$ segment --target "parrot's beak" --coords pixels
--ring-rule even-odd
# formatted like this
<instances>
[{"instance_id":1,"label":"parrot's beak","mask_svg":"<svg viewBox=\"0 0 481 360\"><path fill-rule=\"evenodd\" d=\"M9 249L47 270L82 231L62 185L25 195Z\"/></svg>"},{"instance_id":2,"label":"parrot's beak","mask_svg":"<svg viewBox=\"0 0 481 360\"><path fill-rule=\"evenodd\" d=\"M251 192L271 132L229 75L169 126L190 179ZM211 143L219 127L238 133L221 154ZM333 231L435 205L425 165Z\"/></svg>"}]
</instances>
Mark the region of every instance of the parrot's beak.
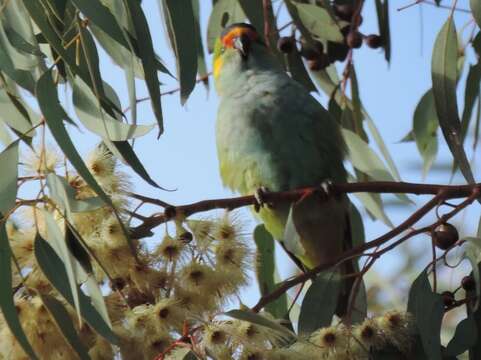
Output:
<instances>
[{"instance_id":1,"label":"parrot's beak","mask_svg":"<svg viewBox=\"0 0 481 360\"><path fill-rule=\"evenodd\" d=\"M241 35L235 38L233 44L235 49L237 49L241 55L243 59L247 59L250 48L250 39L247 35L243 34L241 34Z\"/></svg>"}]
</instances>

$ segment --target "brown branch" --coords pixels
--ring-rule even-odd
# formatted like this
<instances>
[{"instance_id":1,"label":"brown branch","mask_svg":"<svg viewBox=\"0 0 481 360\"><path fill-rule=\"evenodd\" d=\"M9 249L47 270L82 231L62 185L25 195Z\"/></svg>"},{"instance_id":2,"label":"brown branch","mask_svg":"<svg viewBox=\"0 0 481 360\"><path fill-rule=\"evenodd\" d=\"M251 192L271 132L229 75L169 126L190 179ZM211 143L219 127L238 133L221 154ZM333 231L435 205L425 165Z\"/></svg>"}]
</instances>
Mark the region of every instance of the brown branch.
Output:
<instances>
[{"instance_id":1,"label":"brown branch","mask_svg":"<svg viewBox=\"0 0 481 360\"><path fill-rule=\"evenodd\" d=\"M474 189L481 189L481 183L470 185L448 185L426 184L399 182L360 182L356 183L332 184L331 191L335 194L367 192L374 193L402 193L420 195L437 195L442 189L443 195L442 200L468 197ZM253 194L239 197L205 200L185 205L166 207L164 214L156 215L147 218L143 223L136 227L131 229L131 236L135 239L152 236L152 229L170 220L176 216L182 216L187 217L195 213L218 209L226 209L231 210L242 207L256 204L256 199ZM292 202L296 201L304 194L308 191L313 191L321 189L316 187L304 188L281 192L269 192L265 194L265 201L269 203L284 202Z\"/></svg>"},{"instance_id":2,"label":"brown branch","mask_svg":"<svg viewBox=\"0 0 481 360\"><path fill-rule=\"evenodd\" d=\"M437 195L422 207L405 220L402 224L374 240L360 245L345 252L329 263L322 264L313 269L284 282L276 289L270 293L262 297L252 309L253 311L258 312L265 306L285 293L291 288L311 278L320 272L324 271L354 257L361 256L365 250L382 245L414 224L442 201L455 193L449 193L449 189L456 186L449 186L447 187L441 187ZM478 184L472 187L471 192L463 202L450 212L440 217L436 222L429 226L421 229L412 231L394 243L378 251L371 254L363 254L377 258L386 252L392 249L406 240L418 234L430 231L449 219L480 197L481 188Z\"/></svg>"},{"instance_id":3,"label":"brown branch","mask_svg":"<svg viewBox=\"0 0 481 360\"><path fill-rule=\"evenodd\" d=\"M264 35L267 46L270 47L270 40L271 25L269 20L270 14L272 10L272 5L271 0L263 0L263 6L264 26Z\"/></svg>"}]
</instances>

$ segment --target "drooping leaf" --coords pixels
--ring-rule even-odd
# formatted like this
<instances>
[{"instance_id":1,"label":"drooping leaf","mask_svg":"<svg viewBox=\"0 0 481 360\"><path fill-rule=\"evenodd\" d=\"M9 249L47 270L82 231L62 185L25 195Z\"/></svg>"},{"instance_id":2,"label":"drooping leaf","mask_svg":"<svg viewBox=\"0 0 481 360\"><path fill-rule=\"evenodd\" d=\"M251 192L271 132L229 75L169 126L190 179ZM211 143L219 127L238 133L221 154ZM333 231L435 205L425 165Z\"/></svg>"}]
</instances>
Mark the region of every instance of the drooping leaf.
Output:
<instances>
[{"instance_id":1,"label":"drooping leaf","mask_svg":"<svg viewBox=\"0 0 481 360\"><path fill-rule=\"evenodd\" d=\"M20 86L32 93L33 93L35 86L35 82L33 77L31 73L25 70L20 69L16 68L14 60L10 56L8 49L9 43L4 30L0 28L0 68L8 77L16 82Z\"/></svg>"},{"instance_id":2,"label":"drooping leaf","mask_svg":"<svg viewBox=\"0 0 481 360\"><path fill-rule=\"evenodd\" d=\"M84 82L80 78L74 79L72 98L77 115L80 120L88 130L104 138L114 141L122 141L143 136L152 130L155 125L132 125L119 121L103 111L99 106L96 96Z\"/></svg>"},{"instance_id":3,"label":"drooping leaf","mask_svg":"<svg viewBox=\"0 0 481 360\"><path fill-rule=\"evenodd\" d=\"M149 92L151 105L159 126L159 135L163 133L163 125L160 95L160 84L158 78L157 72L156 55L154 51L152 40L147 21L139 2L135 1L130 1L124 0L124 3L130 14L135 34L139 45L138 49L144 71L146 84Z\"/></svg>"},{"instance_id":4,"label":"drooping leaf","mask_svg":"<svg viewBox=\"0 0 481 360\"><path fill-rule=\"evenodd\" d=\"M464 142L466 136L472 116L472 112L477 99L480 95L481 69L481 62L476 63L478 64L472 65L471 64L466 81L466 85L464 95L464 107L461 120L461 137Z\"/></svg>"},{"instance_id":5,"label":"drooping leaf","mask_svg":"<svg viewBox=\"0 0 481 360\"><path fill-rule=\"evenodd\" d=\"M192 7L194 15L194 22L196 43L197 55L197 73L200 78L205 78L203 82L207 88L209 83L208 76L207 66L203 47L201 31L200 18L200 5L199 0L192 0Z\"/></svg>"},{"instance_id":6,"label":"drooping leaf","mask_svg":"<svg viewBox=\"0 0 481 360\"><path fill-rule=\"evenodd\" d=\"M274 240L271 234L266 230L264 225L259 225L255 228L253 236L256 244L257 253L256 272L260 293L263 296L273 291L276 287L276 277L275 254L275 247ZM279 319L284 317L287 313L287 298L285 294L280 297L266 306L266 310L271 313L274 317Z\"/></svg>"},{"instance_id":7,"label":"drooping leaf","mask_svg":"<svg viewBox=\"0 0 481 360\"><path fill-rule=\"evenodd\" d=\"M437 131L439 124L434 102L434 97L432 91L428 90L423 96L416 107L413 118L413 132L417 147L423 159L423 176L425 178L429 170L436 157L438 148Z\"/></svg>"},{"instance_id":8,"label":"drooping leaf","mask_svg":"<svg viewBox=\"0 0 481 360\"><path fill-rule=\"evenodd\" d=\"M61 230L50 212L44 210L43 214L47 228L47 239L57 253L57 254L62 261L65 269L71 294L72 294L73 303L77 312L79 319L81 318L78 286L77 273L75 268L74 259L68 248Z\"/></svg>"},{"instance_id":9,"label":"drooping leaf","mask_svg":"<svg viewBox=\"0 0 481 360\"><path fill-rule=\"evenodd\" d=\"M230 24L243 21L246 17L238 0L218 0L214 5L209 18L207 32L207 44L209 52L212 53L214 49L215 43L224 28Z\"/></svg>"},{"instance_id":10,"label":"drooping leaf","mask_svg":"<svg viewBox=\"0 0 481 360\"><path fill-rule=\"evenodd\" d=\"M1 286L0 297L0 308L5 322L17 341L28 356L32 359L37 360L37 358L28 340L20 323L17 310L14 303L12 290L12 271L11 267L12 261L12 254L4 220L0 224L0 282ZM0 215L3 219L3 214Z\"/></svg>"},{"instance_id":11,"label":"drooping leaf","mask_svg":"<svg viewBox=\"0 0 481 360\"><path fill-rule=\"evenodd\" d=\"M416 326L422 341L423 347L429 359L438 360L442 360L441 349L441 342L440 337L441 325L444 314L444 304L441 295L432 292L426 270L424 270L413 283L409 292L407 311L414 316Z\"/></svg>"},{"instance_id":12,"label":"drooping leaf","mask_svg":"<svg viewBox=\"0 0 481 360\"><path fill-rule=\"evenodd\" d=\"M102 95L101 89L99 87L99 83L98 76L94 76L94 82L92 82L92 75L90 72L89 66L83 61L77 64L77 54L74 47L64 48L63 40L58 37L56 30L52 26L49 20L49 15L37 0L24 0L23 2L33 20L41 31L44 37L55 51L66 64L68 64L69 69L76 75L80 76L85 83L94 91L96 88L99 92L101 105L107 112L111 112L113 107L119 114L122 109L115 109L116 107L111 101ZM87 31L84 31L84 40L88 41L90 38ZM37 92L38 86L38 81L35 89Z\"/></svg>"},{"instance_id":13,"label":"drooping leaf","mask_svg":"<svg viewBox=\"0 0 481 360\"><path fill-rule=\"evenodd\" d=\"M481 261L481 237L466 237L462 240L466 240L463 257L465 258L470 262L476 286L475 287L476 300L473 307L475 311L479 306L479 300L481 292L481 278L478 265Z\"/></svg>"},{"instance_id":14,"label":"drooping leaf","mask_svg":"<svg viewBox=\"0 0 481 360\"><path fill-rule=\"evenodd\" d=\"M331 16L326 9L312 4L292 3L296 6L298 15L303 24L316 39L321 40L327 40L335 42L342 43L344 40L338 24Z\"/></svg>"},{"instance_id":15,"label":"drooping leaf","mask_svg":"<svg viewBox=\"0 0 481 360\"><path fill-rule=\"evenodd\" d=\"M456 66L458 51L457 36L454 22L451 15L443 26L436 39L434 46L432 57L432 75L433 91L436 109L439 121L444 137L453 156L466 180L470 183L474 183L474 178L465 152L462 144L461 135L461 127L458 112L456 93L457 65Z\"/></svg>"},{"instance_id":16,"label":"drooping leaf","mask_svg":"<svg viewBox=\"0 0 481 360\"><path fill-rule=\"evenodd\" d=\"M166 24L171 44L175 54L177 66L177 72L180 84L180 88L181 104L185 104L187 99L194 88L196 83L197 65L197 34L194 17L194 13L191 0L162 0Z\"/></svg>"},{"instance_id":17,"label":"drooping leaf","mask_svg":"<svg viewBox=\"0 0 481 360\"><path fill-rule=\"evenodd\" d=\"M98 197L94 197L83 199L77 199L75 190L68 183L65 178L60 177L54 173L47 174L47 185L52 199L60 208L69 213L94 211L104 205L104 202Z\"/></svg>"},{"instance_id":18,"label":"drooping leaf","mask_svg":"<svg viewBox=\"0 0 481 360\"><path fill-rule=\"evenodd\" d=\"M467 304L467 313L468 317L472 317L474 321L476 326L477 332L476 340L469 350L469 360L476 360L480 358L481 354L481 307L476 305L473 301ZM476 297L476 289L467 291L466 292L466 298L470 298L472 299ZM481 264L478 263L471 274L472 277L476 273L480 273ZM476 281L477 285L479 282L479 275Z\"/></svg>"},{"instance_id":19,"label":"drooping leaf","mask_svg":"<svg viewBox=\"0 0 481 360\"><path fill-rule=\"evenodd\" d=\"M383 209L383 205L380 197L374 196L379 194L367 193L355 193L354 196L357 197L362 204L366 209L373 217L382 221L386 225L392 228L395 226L393 224ZM356 178L353 175L349 174L348 175L349 182L357 182Z\"/></svg>"},{"instance_id":20,"label":"drooping leaf","mask_svg":"<svg viewBox=\"0 0 481 360\"><path fill-rule=\"evenodd\" d=\"M67 115L58 100L57 90L53 82L52 75L50 71L43 74L37 82L36 91L37 99L41 110L44 116L48 126L53 136L57 143L78 173L101 199L108 205L113 208L113 204L109 196L104 192L86 166L73 144L69 135L64 126L63 120ZM116 210L114 213L122 227L122 230L129 244L132 254L136 253L135 247L126 230Z\"/></svg>"},{"instance_id":21,"label":"drooping leaf","mask_svg":"<svg viewBox=\"0 0 481 360\"><path fill-rule=\"evenodd\" d=\"M17 191L18 167L17 167L19 156L18 141L11 144L0 153L0 168L2 172L2 176L0 176L0 214L7 214L15 206Z\"/></svg>"},{"instance_id":22,"label":"drooping leaf","mask_svg":"<svg viewBox=\"0 0 481 360\"><path fill-rule=\"evenodd\" d=\"M265 317L251 311L243 310L231 310L224 313L224 315L240 320L246 321L255 324L268 328L274 331L287 338L292 338L296 336L293 333L285 327L276 322L273 321Z\"/></svg>"},{"instance_id":23,"label":"drooping leaf","mask_svg":"<svg viewBox=\"0 0 481 360\"><path fill-rule=\"evenodd\" d=\"M348 149L349 154L349 158L353 166L360 171L368 175L373 179L381 181L396 181L396 180L389 171L375 152L369 147L367 143L360 138L356 133L346 129L341 129L342 133ZM397 195L402 201L410 202L410 201L405 194L399 194Z\"/></svg>"},{"instance_id":24,"label":"drooping leaf","mask_svg":"<svg viewBox=\"0 0 481 360\"><path fill-rule=\"evenodd\" d=\"M391 51L390 24L389 21L389 0L375 0L376 9L379 29L380 35L383 41L383 46L386 60L390 63Z\"/></svg>"},{"instance_id":25,"label":"drooping leaf","mask_svg":"<svg viewBox=\"0 0 481 360\"><path fill-rule=\"evenodd\" d=\"M330 326L338 302L341 286L341 278L337 272L328 271L318 274L311 285L308 289L302 302L298 324L299 334L309 334L322 327Z\"/></svg>"},{"instance_id":26,"label":"drooping leaf","mask_svg":"<svg viewBox=\"0 0 481 360\"><path fill-rule=\"evenodd\" d=\"M481 29L481 2L480 2L477 0L470 0L470 6L472 13L473 17L475 20L479 28L480 27Z\"/></svg>"},{"instance_id":27,"label":"drooping leaf","mask_svg":"<svg viewBox=\"0 0 481 360\"><path fill-rule=\"evenodd\" d=\"M456 356L461 354L476 344L476 341L478 337L478 331L475 320L473 316L469 316L462 320L457 326L453 337L448 344L446 350L445 355L452 356Z\"/></svg>"},{"instance_id":28,"label":"drooping leaf","mask_svg":"<svg viewBox=\"0 0 481 360\"><path fill-rule=\"evenodd\" d=\"M68 283L68 279L63 262L49 244L37 234L34 245L35 256L42 271L47 278L63 297L73 306L74 302ZM117 337L92 305L90 299L79 288L79 297L81 314L91 327L112 344L118 344Z\"/></svg>"},{"instance_id":29,"label":"drooping leaf","mask_svg":"<svg viewBox=\"0 0 481 360\"><path fill-rule=\"evenodd\" d=\"M76 353L82 360L89 360L90 358L88 351L80 339L73 325L72 320L64 306L61 302L54 297L50 295L46 294L40 294L41 299L43 303L54 320L55 323L64 337L72 348Z\"/></svg>"},{"instance_id":30,"label":"drooping leaf","mask_svg":"<svg viewBox=\"0 0 481 360\"><path fill-rule=\"evenodd\" d=\"M122 29L113 15L107 7L103 5L101 1L97 0L71 0L74 4L90 21L101 29L120 45L129 50L129 46L122 33Z\"/></svg>"},{"instance_id":31,"label":"drooping leaf","mask_svg":"<svg viewBox=\"0 0 481 360\"><path fill-rule=\"evenodd\" d=\"M292 78L303 85L309 92L313 91L317 91L316 87L313 83L306 69L299 52L294 50L287 54L286 57L288 71L290 72Z\"/></svg>"}]
</instances>

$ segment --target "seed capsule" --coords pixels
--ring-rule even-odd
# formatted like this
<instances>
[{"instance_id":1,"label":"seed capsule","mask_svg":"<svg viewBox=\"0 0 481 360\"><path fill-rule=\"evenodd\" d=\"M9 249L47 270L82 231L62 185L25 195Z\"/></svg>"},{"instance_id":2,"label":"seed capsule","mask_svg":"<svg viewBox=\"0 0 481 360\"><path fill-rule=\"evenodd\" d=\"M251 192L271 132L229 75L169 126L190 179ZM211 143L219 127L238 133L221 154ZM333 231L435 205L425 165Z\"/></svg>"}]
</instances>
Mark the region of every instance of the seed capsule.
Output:
<instances>
[{"instance_id":1,"label":"seed capsule","mask_svg":"<svg viewBox=\"0 0 481 360\"><path fill-rule=\"evenodd\" d=\"M458 241L459 237L458 231L457 231L456 227L449 223L445 223L438 226L435 230L433 234L433 238L435 242L435 244L439 249L446 250Z\"/></svg>"},{"instance_id":2,"label":"seed capsule","mask_svg":"<svg viewBox=\"0 0 481 360\"><path fill-rule=\"evenodd\" d=\"M277 43L277 47L280 52L285 53L290 53L294 50L295 46L295 39L292 37L280 37Z\"/></svg>"}]
</instances>

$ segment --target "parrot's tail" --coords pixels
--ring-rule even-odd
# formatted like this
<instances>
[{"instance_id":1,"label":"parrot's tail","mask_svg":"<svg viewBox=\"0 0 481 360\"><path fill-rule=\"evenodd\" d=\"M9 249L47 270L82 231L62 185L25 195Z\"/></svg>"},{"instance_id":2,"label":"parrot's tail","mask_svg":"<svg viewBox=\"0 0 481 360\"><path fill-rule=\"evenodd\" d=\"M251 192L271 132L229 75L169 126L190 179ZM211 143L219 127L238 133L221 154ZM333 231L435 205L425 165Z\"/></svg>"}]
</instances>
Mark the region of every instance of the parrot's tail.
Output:
<instances>
[{"instance_id":1,"label":"parrot's tail","mask_svg":"<svg viewBox=\"0 0 481 360\"><path fill-rule=\"evenodd\" d=\"M353 291L358 292L363 284L360 284L355 287L358 289L354 289L356 280L358 278L353 275L359 272L359 266L356 259L352 259L343 263L341 269L341 273L344 278L338 300L336 311L336 315L343 318L352 314L352 312L358 311L361 309L356 309L356 302L350 299L352 295L357 296L357 294L352 294ZM347 216L346 223L347 224L344 238L343 251L351 250L352 246L352 235L349 216ZM353 303L351 306L350 304L351 300ZM349 309L350 305L351 309Z\"/></svg>"}]
</instances>

